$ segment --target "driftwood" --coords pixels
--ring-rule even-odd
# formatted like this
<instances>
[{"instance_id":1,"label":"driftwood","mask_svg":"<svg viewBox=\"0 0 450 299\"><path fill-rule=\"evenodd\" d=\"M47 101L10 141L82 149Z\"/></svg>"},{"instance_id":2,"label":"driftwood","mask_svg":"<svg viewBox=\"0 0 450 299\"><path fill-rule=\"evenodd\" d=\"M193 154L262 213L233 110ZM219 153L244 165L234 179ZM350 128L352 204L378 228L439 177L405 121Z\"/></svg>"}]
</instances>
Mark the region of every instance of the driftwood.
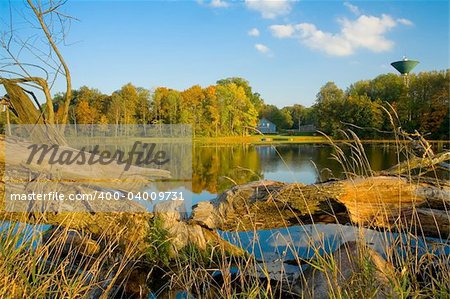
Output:
<instances>
[{"instance_id":1,"label":"driftwood","mask_svg":"<svg viewBox=\"0 0 450 299\"><path fill-rule=\"evenodd\" d=\"M412 158L398 164L388 169L381 172L381 174L390 175L403 174L408 172L414 169L425 169L437 165L446 169L448 164L444 162L450 160L450 151L446 151L432 156L427 155L423 157L417 157L413 156Z\"/></svg>"},{"instance_id":2,"label":"driftwood","mask_svg":"<svg viewBox=\"0 0 450 299\"><path fill-rule=\"evenodd\" d=\"M208 230L247 230L286 227L303 223L349 223L385 229L407 229L416 224L419 233L429 236L446 238L450 236L449 212L450 196L450 182L423 177L380 176L333 181L313 185L291 184L269 181L253 182L245 185L237 186L227 191L211 202L201 202L194 208L192 216L186 223L193 225L198 225ZM134 213L129 213L124 205L124 213L117 215L79 213L73 218L70 213L45 214L45 219L50 224L63 224L71 228L88 230L98 234L102 227L112 222L123 223L125 218L135 218ZM124 172L120 168L103 165L88 170L69 167L58 169L64 180L82 181L102 172L108 173L115 172L119 175ZM132 167L128 173L147 176L165 176L164 171L140 169ZM116 181L98 183L101 187L89 185L84 187L83 192L91 192L97 188L114 188L118 186ZM17 146L16 156L12 159L18 168L23 164L22 143L14 143L10 146ZM431 160L437 163L449 156L447 152ZM27 171L38 173L39 165L32 166ZM0 163L4 163L4 152L0 150ZM392 169L398 169L404 167L400 165ZM190 230L183 225L186 232ZM180 218L179 222L186 222Z\"/></svg>"},{"instance_id":3,"label":"driftwood","mask_svg":"<svg viewBox=\"0 0 450 299\"><path fill-rule=\"evenodd\" d=\"M322 223L350 223L378 228L407 231L413 225L417 228L417 232L426 236L448 238L450 237L450 186L442 181L439 186L428 183L413 183L405 178L389 176L376 176L378 177L363 178L334 181L313 185L289 184L271 181L253 182L245 185L237 186L227 191L212 202L200 203L194 210L190 221L209 228L229 231L280 228L299 224Z\"/></svg>"}]
</instances>

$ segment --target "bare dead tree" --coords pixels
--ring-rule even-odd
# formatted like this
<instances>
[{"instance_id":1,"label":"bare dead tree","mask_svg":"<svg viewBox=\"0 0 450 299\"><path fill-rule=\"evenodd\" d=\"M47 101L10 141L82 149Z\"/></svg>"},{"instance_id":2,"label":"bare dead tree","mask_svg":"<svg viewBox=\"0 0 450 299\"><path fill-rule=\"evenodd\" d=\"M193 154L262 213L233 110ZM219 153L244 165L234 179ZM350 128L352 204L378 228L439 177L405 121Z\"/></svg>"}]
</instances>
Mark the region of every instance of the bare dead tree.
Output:
<instances>
[{"instance_id":1,"label":"bare dead tree","mask_svg":"<svg viewBox=\"0 0 450 299\"><path fill-rule=\"evenodd\" d=\"M66 41L67 32L70 27L71 22L74 18L62 11L67 0L59 0L39 1L27 0L23 9L17 9L10 3L9 21L2 20L8 29L2 33L1 44L4 54L0 62L0 84L8 83L18 85L25 85L42 91L45 98L46 107L45 123L50 124L66 124L68 121L69 107L72 95L71 77L69 68L60 50L59 46ZM64 77L66 90L62 105L58 109L56 117L53 105L51 90L57 80L60 76ZM27 27L27 37L20 36L22 29ZM33 31L31 35L29 29Z\"/></svg>"}]
</instances>

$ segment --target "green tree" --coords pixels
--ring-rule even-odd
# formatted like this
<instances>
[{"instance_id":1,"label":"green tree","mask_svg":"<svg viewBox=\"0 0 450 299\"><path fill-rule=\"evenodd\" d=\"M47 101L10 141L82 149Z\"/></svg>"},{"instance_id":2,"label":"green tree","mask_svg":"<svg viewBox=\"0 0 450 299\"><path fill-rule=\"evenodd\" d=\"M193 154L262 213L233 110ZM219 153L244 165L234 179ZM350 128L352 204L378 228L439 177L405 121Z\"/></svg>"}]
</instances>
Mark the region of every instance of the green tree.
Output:
<instances>
[{"instance_id":1,"label":"green tree","mask_svg":"<svg viewBox=\"0 0 450 299\"><path fill-rule=\"evenodd\" d=\"M150 103L151 95L149 90L139 87L137 89L136 87L137 93L137 98L135 115L137 120L137 123L145 125L149 123L151 115L151 107Z\"/></svg>"},{"instance_id":2,"label":"green tree","mask_svg":"<svg viewBox=\"0 0 450 299\"><path fill-rule=\"evenodd\" d=\"M448 127L449 127L448 118L450 105L449 100L450 96L449 92L450 88L450 71L448 70L445 72L434 72L420 73L414 83L411 96L413 101L412 106L416 107L420 111L412 117L417 117L420 124L420 130L424 133L432 133L432 138L441 138L448 139L449 132Z\"/></svg>"},{"instance_id":3,"label":"green tree","mask_svg":"<svg viewBox=\"0 0 450 299\"><path fill-rule=\"evenodd\" d=\"M403 127L408 130L418 129L422 127L420 122L424 114L430 114L431 110L440 109L439 102L445 105L445 102L438 100L440 94L445 95L448 90L448 72L438 72L434 71L432 72L424 72L411 75L409 87L406 98L404 97L403 101L399 103L399 112Z\"/></svg>"},{"instance_id":4,"label":"green tree","mask_svg":"<svg viewBox=\"0 0 450 299\"><path fill-rule=\"evenodd\" d=\"M223 135L239 135L246 134L249 128L256 126L257 118L257 112L250 100L246 95L244 89L234 83L223 85L217 85L216 94L218 103L220 120L220 130Z\"/></svg>"},{"instance_id":5,"label":"green tree","mask_svg":"<svg viewBox=\"0 0 450 299\"><path fill-rule=\"evenodd\" d=\"M122 123L122 118L124 107L123 102L121 97L118 93L114 93L111 97L110 103L108 107L108 110L107 115L109 123L114 124L117 126Z\"/></svg>"},{"instance_id":6,"label":"green tree","mask_svg":"<svg viewBox=\"0 0 450 299\"><path fill-rule=\"evenodd\" d=\"M117 93L120 98L122 102L122 124L133 124L137 123L136 113L138 100L139 99L138 92L135 86L130 83L128 83L121 88Z\"/></svg>"},{"instance_id":7,"label":"green tree","mask_svg":"<svg viewBox=\"0 0 450 299\"><path fill-rule=\"evenodd\" d=\"M158 87L155 91L153 95L152 108L154 116L154 123L175 124L179 123L180 118L181 114L181 101L182 101L180 92L176 90L170 89L163 87Z\"/></svg>"},{"instance_id":8,"label":"green tree","mask_svg":"<svg viewBox=\"0 0 450 299\"><path fill-rule=\"evenodd\" d=\"M351 95L346 97L342 104L340 119L343 122L354 125L356 126L351 129L356 130L355 128L359 127L364 129L357 132L360 137L375 137L377 133L376 129L381 129L383 122L383 113L381 107L381 103L379 100L374 102L366 95L357 95L353 96Z\"/></svg>"},{"instance_id":9,"label":"green tree","mask_svg":"<svg viewBox=\"0 0 450 299\"><path fill-rule=\"evenodd\" d=\"M401 98L405 91L405 85L403 81L403 77L390 73L377 76L376 78L370 81L369 88L367 95L372 101L379 99L386 102L391 103L398 102L400 98Z\"/></svg>"},{"instance_id":10,"label":"green tree","mask_svg":"<svg viewBox=\"0 0 450 299\"><path fill-rule=\"evenodd\" d=\"M309 110L302 105L296 104L295 105L282 108L282 111L290 114L293 123L292 128L294 129L298 129L300 125L310 124L312 123L308 123L309 120L307 115L308 111Z\"/></svg>"},{"instance_id":11,"label":"green tree","mask_svg":"<svg viewBox=\"0 0 450 299\"><path fill-rule=\"evenodd\" d=\"M331 134L336 135L338 130L342 128L341 119L344 97L344 91L338 88L334 82L327 82L320 90L317 95L315 108L317 113L317 122L318 128L327 134Z\"/></svg>"}]
</instances>

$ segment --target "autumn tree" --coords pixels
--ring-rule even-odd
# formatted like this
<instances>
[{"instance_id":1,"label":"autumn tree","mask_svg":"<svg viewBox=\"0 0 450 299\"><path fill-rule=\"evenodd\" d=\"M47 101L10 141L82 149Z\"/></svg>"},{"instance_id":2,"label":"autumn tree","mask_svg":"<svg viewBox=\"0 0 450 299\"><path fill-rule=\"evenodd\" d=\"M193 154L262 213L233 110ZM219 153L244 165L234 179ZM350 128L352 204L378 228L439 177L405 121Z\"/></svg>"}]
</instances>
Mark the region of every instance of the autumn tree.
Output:
<instances>
[{"instance_id":1,"label":"autumn tree","mask_svg":"<svg viewBox=\"0 0 450 299\"><path fill-rule=\"evenodd\" d=\"M76 110L77 123L80 124L95 124L99 115L97 110L93 107L90 106L87 100L82 100L77 103Z\"/></svg>"},{"instance_id":2,"label":"autumn tree","mask_svg":"<svg viewBox=\"0 0 450 299\"><path fill-rule=\"evenodd\" d=\"M223 79L216 81L217 85L226 85L232 83L236 84L238 87L242 87L246 95L257 111L258 113L260 110L263 106L264 102L259 93L255 92L253 92L252 88L247 80L244 79L239 77L232 77L230 78Z\"/></svg>"},{"instance_id":3,"label":"autumn tree","mask_svg":"<svg viewBox=\"0 0 450 299\"><path fill-rule=\"evenodd\" d=\"M205 95L203 90L199 85L195 85L181 92L180 115L180 123L188 124L192 124L192 128L195 138L195 134L203 135L202 133L205 129L205 125L208 123L204 123L203 111L204 111L202 103L203 103L205 99Z\"/></svg>"},{"instance_id":4,"label":"autumn tree","mask_svg":"<svg viewBox=\"0 0 450 299\"><path fill-rule=\"evenodd\" d=\"M203 90L204 94L204 100L202 104L203 113L204 121L204 125L202 129L203 135L208 136L218 136L219 132L220 117L219 110L220 112L216 93L217 86L209 86Z\"/></svg>"}]
</instances>

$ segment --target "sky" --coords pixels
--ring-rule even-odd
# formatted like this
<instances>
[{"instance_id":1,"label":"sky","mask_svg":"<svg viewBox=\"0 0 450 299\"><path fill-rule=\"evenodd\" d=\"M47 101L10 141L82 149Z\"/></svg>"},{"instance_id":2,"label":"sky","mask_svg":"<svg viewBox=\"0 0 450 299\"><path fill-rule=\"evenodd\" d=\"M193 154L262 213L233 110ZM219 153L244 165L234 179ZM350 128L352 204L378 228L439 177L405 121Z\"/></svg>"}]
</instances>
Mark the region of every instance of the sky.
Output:
<instances>
[{"instance_id":1,"label":"sky","mask_svg":"<svg viewBox=\"0 0 450 299\"><path fill-rule=\"evenodd\" d=\"M79 20L72 22L65 42L60 48L71 70L73 87L78 88L85 85L109 94L128 82L150 89L161 86L182 90L196 84L203 86L213 85L219 79L230 77L243 77L249 81L254 91L260 93L266 103L281 107L295 104L312 105L321 86L332 80L342 89L359 80L371 79L383 73L396 72L389 64L404 57L420 61L414 72L449 69L449 1L316 1L258 0L228 1L224 0L170 1L70 1L61 9ZM17 20L31 14L21 1L12 1L12 15L22 36L33 33ZM0 0L1 32L5 31L9 18L9 0ZM52 93L64 90L64 81L58 80L53 88Z\"/></svg>"}]
</instances>

